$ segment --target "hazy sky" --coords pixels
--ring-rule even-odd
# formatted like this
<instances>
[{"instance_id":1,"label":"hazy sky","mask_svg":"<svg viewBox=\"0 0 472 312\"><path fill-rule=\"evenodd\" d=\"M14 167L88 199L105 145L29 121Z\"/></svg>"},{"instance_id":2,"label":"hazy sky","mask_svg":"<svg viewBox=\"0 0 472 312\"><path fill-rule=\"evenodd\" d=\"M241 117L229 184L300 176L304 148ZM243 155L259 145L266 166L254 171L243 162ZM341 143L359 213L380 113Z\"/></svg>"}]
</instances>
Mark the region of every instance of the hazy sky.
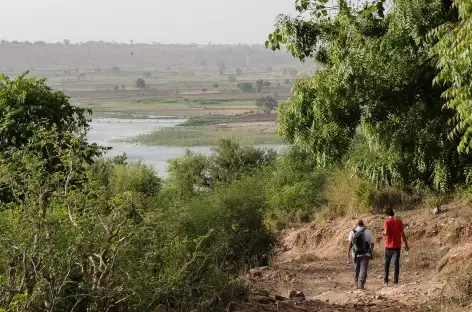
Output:
<instances>
[{"instance_id":1,"label":"hazy sky","mask_svg":"<svg viewBox=\"0 0 472 312\"><path fill-rule=\"evenodd\" d=\"M128 42L132 39L136 42L187 43L256 43L263 44L273 27L276 16L280 13L292 13L294 0L13 0L1 0L0 25L0 39L24 41L36 41L59 42L66 38L74 42L97 40Z\"/></svg>"}]
</instances>

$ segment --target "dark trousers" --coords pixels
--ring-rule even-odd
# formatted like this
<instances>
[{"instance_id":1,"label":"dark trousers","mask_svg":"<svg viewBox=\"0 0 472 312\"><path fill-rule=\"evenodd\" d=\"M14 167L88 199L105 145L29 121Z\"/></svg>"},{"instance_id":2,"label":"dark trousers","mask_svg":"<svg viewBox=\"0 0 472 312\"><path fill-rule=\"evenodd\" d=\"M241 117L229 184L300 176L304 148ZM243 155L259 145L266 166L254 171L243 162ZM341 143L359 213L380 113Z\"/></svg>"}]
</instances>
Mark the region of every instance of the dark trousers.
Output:
<instances>
[{"instance_id":1,"label":"dark trousers","mask_svg":"<svg viewBox=\"0 0 472 312\"><path fill-rule=\"evenodd\" d=\"M387 283L389 282L389 278L390 266L392 258L393 256L394 264L394 284L398 284L399 279L400 255L400 248L386 248L385 253L385 263L384 274L385 272L384 278L384 282Z\"/></svg>"}]
</instances>

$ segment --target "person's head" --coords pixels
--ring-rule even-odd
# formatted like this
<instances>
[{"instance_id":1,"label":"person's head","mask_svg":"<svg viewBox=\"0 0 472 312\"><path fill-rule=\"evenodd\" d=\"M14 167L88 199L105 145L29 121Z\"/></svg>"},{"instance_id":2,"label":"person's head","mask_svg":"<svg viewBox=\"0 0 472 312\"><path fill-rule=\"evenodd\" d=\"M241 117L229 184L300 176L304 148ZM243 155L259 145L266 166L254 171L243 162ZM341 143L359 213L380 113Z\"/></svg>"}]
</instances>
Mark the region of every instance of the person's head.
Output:
<instances>
[{"instance_id":1,"label":"person's head","mask_svg":"<svg viewBox=\"0 0 472 312\"><path fill-rule=\"evenodd\" d=\"M387 216L394 217L394 212L392 208L388 208L387 211Z\"/></svg>"},{"instance_id":2,"label":"person's head","mask_svg":"<svg viewBox=\"0 0 472 312\"><path fill-rule=\"evenodd\" d=\"M361 227L365 227L364 223L365 222L361 219L357 221L357 226Z\"/></svg>"}]
</instances>

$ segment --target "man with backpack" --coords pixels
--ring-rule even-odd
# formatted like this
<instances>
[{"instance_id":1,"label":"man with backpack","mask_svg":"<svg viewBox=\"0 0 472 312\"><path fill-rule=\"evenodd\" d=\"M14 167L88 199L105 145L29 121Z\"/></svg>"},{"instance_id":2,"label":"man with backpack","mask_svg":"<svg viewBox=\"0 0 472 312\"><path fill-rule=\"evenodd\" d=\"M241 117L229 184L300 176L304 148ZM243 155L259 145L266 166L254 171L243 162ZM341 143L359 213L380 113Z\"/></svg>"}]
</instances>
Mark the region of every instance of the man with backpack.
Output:
<instances>
[{"instance_id":1,"label":"man with backpack","mask_svg":"<svg viewBox=\"0 0 472 312\"><path fill-rule=\"evenodd\" d=\"M349 233L348 256L348 262L353 263L355 270L355 280L356 288L363 290L366 282L369 263L372 258L373 260L374 240L371 230L366 229L363 220L359 220L355 229L354 229Z\"/></svg>"},{"instance_id":2,"label":"man with backpack","mask_svg":"<svg viewBox=\"0 0 472 312\"><path fill-rule=\"evenodd\" d=\"M388 209L387 214L388 216L384 223L384 227L385 247L385 271L384 280L385 286L388 286L389 280L390 264L393 256L394 264L394 280L393 282L394 286L398 286L399 278L400 254L402 243L402 239L405 245L405 251L408 251L409 249L408 243L404 231L404 226L402 221L394 217L394 213L393 209Z\"/></svg>"}]
</instances>

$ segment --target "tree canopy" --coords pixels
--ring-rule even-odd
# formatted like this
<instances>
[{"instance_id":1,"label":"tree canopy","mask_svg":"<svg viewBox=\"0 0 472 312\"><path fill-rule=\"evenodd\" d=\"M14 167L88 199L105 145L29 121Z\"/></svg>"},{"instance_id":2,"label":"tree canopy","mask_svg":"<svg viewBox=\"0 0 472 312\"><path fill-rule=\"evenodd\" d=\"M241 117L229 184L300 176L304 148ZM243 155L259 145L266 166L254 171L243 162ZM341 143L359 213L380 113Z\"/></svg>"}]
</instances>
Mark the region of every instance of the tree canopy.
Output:
<instances>
[{"instance_id":1,"label":"tree canopy","mask_svg":"<svg viewBox=\"0 0 472 312\"><path fill-rule=\"evenodd\" d=\"M456 117L453 121L456 125L451 134L452 137L459 136L461 139L459 146L460 152L469 152L472 144L472 35L472 31L470 26L472 22L472 2L465 0L456 0L455 3L459 14L458 18L441 25L430 33L432 37L438 40L433 49L433 55L438 55L438 66L441 70L435 81L438 84L444 85L449 87L443 94L447 107L456 111Z\"/></svg>"},{"instance_id":2,"label":"tree canopy","mask_svg":"<svg viewBox=\"0 0 472 312\"><path fill-rule=\"evenodd\" d=\"M275 50L284 44L288 51L301 60L314 57L320 66L313 76L299 79L294 83L292 97L279 107L280 132L292 143L310 151L320 166L327 166L341 161L349 153L354 156L347 162L358 174L378 183L403 186L425 184L444 191L463 179L471 157L457 154L458 139L448 137L451 128L447 122L455 115L451 109L443 109L444 102L440 95L447 89L432 82L438 72L431 50L432 44L428 37L430 31L455 19L452 4L448 1L396 0L387 11L386 2L382 0L375 1L359 6L340 0L336 6L330 6L326 0L297 0L296 6L299 16L280 15L275 29L265 44ZM362 147L362 157L355 157Z\"/></svg>"}]
</instances>

